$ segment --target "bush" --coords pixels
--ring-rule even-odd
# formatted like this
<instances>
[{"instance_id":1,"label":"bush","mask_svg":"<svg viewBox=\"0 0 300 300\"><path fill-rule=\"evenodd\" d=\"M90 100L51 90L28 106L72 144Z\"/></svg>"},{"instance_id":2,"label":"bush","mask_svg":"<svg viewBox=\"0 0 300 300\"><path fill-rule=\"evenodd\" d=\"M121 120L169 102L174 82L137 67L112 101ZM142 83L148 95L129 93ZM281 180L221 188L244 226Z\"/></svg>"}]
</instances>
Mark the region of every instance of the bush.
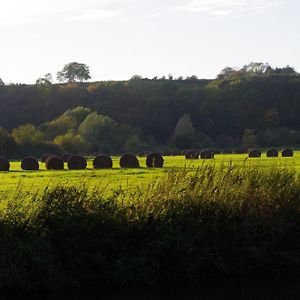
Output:
<instances>
[{"instance_id":1,"label":"bush","mask_svg":"<svg viewBox=\"0 0 300 300\"><path fill-rule=\"evenodd\" d=\"M132 154L125 154L121 156L120 161L120 167L123 168L139 168L139 162L136 156Z\"/></svg>"},{"instance_id":2,"label":"bush","mask_svg":"<svg viewBox=\"0 0 300 300\"><path fill-rule=\"evenodd\" d=\"M158 168L162 168L164 164L164 159L162 155L158 153L151 153L151 154L147 156L146 161L146 166L149 168L153 168L151 167Z\"/></svg>"},{"instance_id":3,"label":"bush","mask_svg":"<svg viewBox=\"0 0 300 300\"><path fill-rule=\"evenodd\" d=\"M86 169L87 165L86 157L78 155L74 155L70 157L67 163L68 164L68 168L72 170L82 170Z\"/></svg>"},{"instance_id":4,"label":"bush","mask_svg":"<svg viewBox=\"0 0 300 300\"><path fill-rule=\"evenodd\" d=\"M9 171L10 167L10 163L9 163L8 159L2 156L0 156L0 171Z\"/></svg>"},{"instance_id":5,"label":"bush","mask_svg":"<svg viewBox=\"0 0 300 300\"><path fill-rule=\"evenodd\" d=\"M111 157L107 155L98 155L93 161L93 165L95 169L103 169L112 168L113 164Z\"/></svg>"},{"instance_id":6,"label":"bush","mask_svg":"<svg viewBox=\"0 0 300 300\"><path fill-rule=\"evenodd\" d=\"M55 155L51 156L46 160L46 168L49 170L60 170L64 169L64 163L62 158L58 156L53 156Z\"/></svg>"},{"instance_id":7,"label":"bush","mask_svg":"<svg viewBox=\"0 0 300 300\"><path fill-rule=\"evenodd\" d=\"M24 170L39 170L39 164L36 158L32 157L27 157L23 159L21 163L21 168Z\"/></svg>"}]
</instances>

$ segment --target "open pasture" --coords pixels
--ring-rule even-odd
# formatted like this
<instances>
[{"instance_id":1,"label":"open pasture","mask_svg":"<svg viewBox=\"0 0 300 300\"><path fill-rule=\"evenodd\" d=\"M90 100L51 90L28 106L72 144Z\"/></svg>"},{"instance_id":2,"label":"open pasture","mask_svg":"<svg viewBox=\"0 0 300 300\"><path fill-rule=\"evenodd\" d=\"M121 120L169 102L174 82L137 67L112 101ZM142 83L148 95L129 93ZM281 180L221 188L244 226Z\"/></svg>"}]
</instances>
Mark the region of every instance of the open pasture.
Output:
<instances>
[{"instance_id":1,"label":"open pasture","mask_svg":"<svg viewBox=\"0 0 300 300\"><path fill-rule=\"evenodd\" d=\"M264 152L261 158L247 158L247 154L239 154L215 155L215 158L211 160L186 160L184 156L165 156L164 168L146 168L146 158L142 157L138 157L141 167L137 169L121 169L119 166L119 157L113 157L113 169L93 170L92 160L88 159L88 165L86 170L68 170L66 163L65 170L47 171L44 163L40 162L40 170L36 171L26 171L22 170L20 161L10 161L11 166L9 172L0 172L0 179L1 183L0 196L2 200L15 194L17 190L27 193L35 193L43 190L48 186L54 186L58 185L69 186L73 185L78 186L86 185L90 188L104 188L107 194L121 187L124 189L131 189L139 186L146 185L150 182L160 177L167 171L173 168L186 168L192 171L204 164L227 165L231 164L246 167L270 167L276 165L288 168L294 168L300 172L300 150L291 158L267 158Z\"/></svg>"}]
</instances>

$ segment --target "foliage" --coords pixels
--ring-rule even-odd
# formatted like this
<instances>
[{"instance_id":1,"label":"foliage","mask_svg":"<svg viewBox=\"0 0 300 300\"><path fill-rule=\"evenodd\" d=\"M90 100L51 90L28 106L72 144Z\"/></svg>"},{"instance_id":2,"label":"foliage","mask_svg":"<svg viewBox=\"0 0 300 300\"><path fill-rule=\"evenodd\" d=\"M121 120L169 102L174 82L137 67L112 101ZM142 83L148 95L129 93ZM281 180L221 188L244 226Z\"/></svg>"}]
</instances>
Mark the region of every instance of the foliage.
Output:
<instances>
[{"instance_id":1,"label":"foliage","mask_svg":"<svg viewBox=\"0 0 300 300\"><path fill-rule=\"evenodd\" d=\"M71 132L65 133L67 134L57 136L54 141L54 143L58 145L63 152L78 154L82 153L83 152L87 149L87 146L85 142L82 137Z\"/></svg>"},{"instance_id":2,"label":"foliage","mask_svg":"<svg viewBox=\"0 0 300 300\"><path fill-rule=\"evenodd\" d=\"M57 73L57 77L58 81L63 82L67 81L68 82L72 82L81 81L79 82L85 81L91 78L89 68L87 65L80 63L76 62L72 62L67 64L66 64L63 69L63 70Z\"/></svg>"},{"instance_id":3,"label":"foliage","mask_svg":"<svg viewBox=\"0 0 300 300\"><path fill-rule=\"evenodd\" d=\"M299 230L300 182L295 172L278 167L269 169L236 167L224 165L218 168L211 166L205 166L192 173L185 170L169 172L162 180L134 192L118 190L109 198L104 197L102 189L89 191L86 187L68 187L58 186L52 189L46 189L42 195L27 197L20 192L10 198L5 209L1 211L0 228L1 232L0 265L0 289L12 289L22 291L44 290L105 288L109 286L130 287L175 284L199 284L199 280L210 279L227 279L236 276L247 278L261 276L300 275L300 246Z\"/></svg>"}]
</instances>

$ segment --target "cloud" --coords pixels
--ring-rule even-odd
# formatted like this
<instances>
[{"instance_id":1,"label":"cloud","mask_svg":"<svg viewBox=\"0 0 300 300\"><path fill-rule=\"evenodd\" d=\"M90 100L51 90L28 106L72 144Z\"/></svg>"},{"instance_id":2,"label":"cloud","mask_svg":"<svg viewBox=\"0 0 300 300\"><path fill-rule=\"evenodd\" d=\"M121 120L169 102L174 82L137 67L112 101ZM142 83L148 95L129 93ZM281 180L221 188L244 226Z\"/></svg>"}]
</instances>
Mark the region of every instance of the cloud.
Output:
<instances>
[{"instance_id":1,"label":"cloud","mask_svg":"<svg viewBox=\"0 0 300 300\"><path fill-rule=\"evenodd\" d=\"M179 10L191 12L197 12L206 13L212 15L226 15L238 13L255 12L263 12L267 10L280 7L284 0L193 0L186 5L180 6L174 9Z\"/></svg>"},{"instance_id":2,"label":"cloud","mask_svg":"<svg viewBox=\"0 0 300 300\"><path fill-rule=\"evenodd\" d=\"M74 0L41 0L5 0L1 3L0 18L0 24L9 25L15 25L43 20L55 19L70 20L100 20L105 18L109 18L120 15L123 8L126 8L126 5L133 0Z\"/></svg>"}]
</instances>

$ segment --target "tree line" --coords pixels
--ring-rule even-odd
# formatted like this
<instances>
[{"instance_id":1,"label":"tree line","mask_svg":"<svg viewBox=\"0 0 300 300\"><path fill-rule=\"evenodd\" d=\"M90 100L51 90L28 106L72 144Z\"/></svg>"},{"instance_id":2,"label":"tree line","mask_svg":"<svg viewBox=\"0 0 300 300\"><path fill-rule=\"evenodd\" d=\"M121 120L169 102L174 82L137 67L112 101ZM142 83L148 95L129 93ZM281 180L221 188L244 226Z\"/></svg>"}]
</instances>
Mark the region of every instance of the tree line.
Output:
<instances>
[{"instance_id":1,"label":"tree line","mask_svg":"<svg viewBox=\"0 0 300 300\"><path fill-rule=\"evenodd\" d=\"M137 152L152 150L184 149L213 147L226 148L244 147L295 146L300 145L300 76L292 67L273 68L267 64L252 63L240 69L224 68L215 80L205 80L192 76L185 79L172 77L147 79L140 76L134 76L128 81L85 82L90 76L88 68L81 69L82 75L69 74L65 68L58 74L65 83L53 84L51 74L37 80L35 85L15 84L6 85L0 80L0 155L18 156L32 154L39 155L44 152L117 153L124 151Z\"/></svg>"}]
</instances>

